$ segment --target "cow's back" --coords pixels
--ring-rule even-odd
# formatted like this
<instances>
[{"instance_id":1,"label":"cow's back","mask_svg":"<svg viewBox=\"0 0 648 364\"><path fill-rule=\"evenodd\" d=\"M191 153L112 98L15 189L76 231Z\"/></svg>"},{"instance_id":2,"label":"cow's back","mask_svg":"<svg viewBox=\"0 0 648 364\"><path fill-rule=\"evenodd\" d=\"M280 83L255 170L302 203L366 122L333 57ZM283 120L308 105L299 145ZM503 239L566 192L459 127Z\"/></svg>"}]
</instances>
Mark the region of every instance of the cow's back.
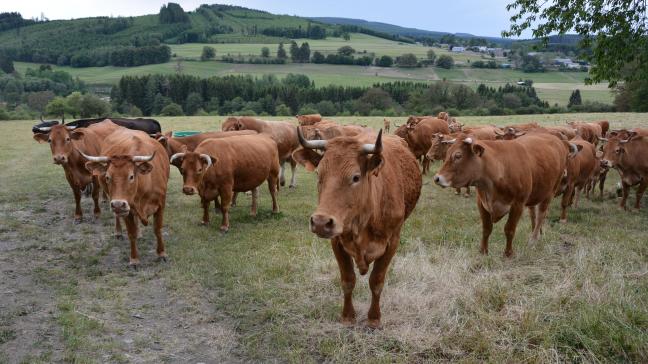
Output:
<instances>
[{"instance_id":1,"label":"cow's back","mask_svg":"<svg viewBox=\"0 0 648 364\"><path fill-rule=\"evenodd\" d=\"M532 179L532 192L530 198L529 204L534 205L540 202L545 196L548 190L554 193L559 189L561 179L565 170L569 151L568 143L550 134L536 133L532 133L521 137L516 140L519 143L526 149L528 156Z\"/></svg>"},{"instance_id":2,"label":"cow's back","mask_svg":"<svg viewBox=\"0 0 648 364\"><path fill-rule=\"evenodd\" d=\"M384 159L384 165L379 173L380 178L382 178L384 187L389 191L390 199L399 200L396 204L390 205L388 201L377 206L379 208L388 210L400 205L403 206L402 214L403 219L407 219L414 209L420 196L422 185L422 177L417 161L412 153L399 137L383 136L383 141L384 149L383 153Z\"/></svg>"}]
</instances>

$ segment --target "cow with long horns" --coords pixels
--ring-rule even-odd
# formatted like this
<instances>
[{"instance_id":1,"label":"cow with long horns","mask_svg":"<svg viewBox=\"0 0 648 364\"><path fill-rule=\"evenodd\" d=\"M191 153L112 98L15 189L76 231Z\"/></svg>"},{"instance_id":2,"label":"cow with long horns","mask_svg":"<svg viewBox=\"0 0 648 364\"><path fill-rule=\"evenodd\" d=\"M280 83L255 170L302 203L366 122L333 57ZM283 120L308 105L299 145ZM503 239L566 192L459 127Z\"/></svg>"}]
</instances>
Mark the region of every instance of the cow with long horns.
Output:
<instances>
[{"instance_id":1,"label":"cow with long horns","mask_svg":"<svg viewBox=\"0 0 648 364\"><path fill-rule=\"evenodd\" d=\"M381 130L377 136L365 134L351 137L339 137L328 140L307 141L298 128L298 135L302 148L293 153L293 158L309 171L318 170L318 206L310 218L310 230L321 238L331 239L331 244L340 270L344 299L341 322L352 325L356 319L356 314L352 301L352 295L356 280L354 261L362 276L367 273L372 262L373 267L369 280L372 295L367 324L373 328L379 327L381 318L380 298L389 265L399 245L402 226L417 204L422 184L422 178L415 158L401 139L389 136L383 138Z\"/></svg>"},{"instance_id":2,"label":"cow with long horns","mask_svg":"<svg viewBox=\"0 0 648 364\"><path fill-rule=\"evenodd\" d=\"M140 262L137 246L138 230L138 219L144 226L148 225L150 216L154 215L154 232L157 242L157 252L158 258L166 261L167 256L162 235L162 230L166 198L167 184L170 170L168 158L163 146L144 132L121 129L111 134L104 143L99 155L82 155L87 159L86 168L103 181L110 198L110 205L118 223L120 218L125 220L127 230L130 243L130 258L129 265L136 268ZM121 226L117 224L117 234L121 233Z\"/></svg>"},{"instance_id":3,"label":"cow with long horns","mask_svg":"<svg viewBox=\"0 0 648 364\"><path fill-rule=\"evenodd\" d=\"M513 254L512 243L517 225L525 207L529 209L531 218L532 232L529 243L537 241L551 201L560 186L570 150L574 155L577 151L576 146L549 134L540 133L527 135L511 141L478 141L468 136L456 140L449 149L443 165L433 180L440 186L457 188L475 186L477 190L477 203L482 223L481 253L488 254L488 244L493 225L508 214L508 220L505 226L506 244L504 255L508 257Z\"/></svg>"}]
</instances>

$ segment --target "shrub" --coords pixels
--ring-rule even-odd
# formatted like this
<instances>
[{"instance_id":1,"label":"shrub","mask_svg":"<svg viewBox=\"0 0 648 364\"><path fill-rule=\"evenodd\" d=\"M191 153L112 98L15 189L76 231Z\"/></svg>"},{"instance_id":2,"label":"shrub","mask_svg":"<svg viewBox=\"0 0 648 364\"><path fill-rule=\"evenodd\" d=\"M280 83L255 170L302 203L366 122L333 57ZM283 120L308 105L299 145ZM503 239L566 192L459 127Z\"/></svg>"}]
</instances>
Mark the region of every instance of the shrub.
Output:
<instances>
[{"instance_id":1,"label":"shrub","mask_svg":"<svg viewBox=\"0 0 648 364\"><path fill-rule=\"evenodd\" d=\"M182 109L180 105L176 103L171 103L167 105L161 110L160 114L164 116L183 116L184 114Z\"/></svg>"}]
</instances>

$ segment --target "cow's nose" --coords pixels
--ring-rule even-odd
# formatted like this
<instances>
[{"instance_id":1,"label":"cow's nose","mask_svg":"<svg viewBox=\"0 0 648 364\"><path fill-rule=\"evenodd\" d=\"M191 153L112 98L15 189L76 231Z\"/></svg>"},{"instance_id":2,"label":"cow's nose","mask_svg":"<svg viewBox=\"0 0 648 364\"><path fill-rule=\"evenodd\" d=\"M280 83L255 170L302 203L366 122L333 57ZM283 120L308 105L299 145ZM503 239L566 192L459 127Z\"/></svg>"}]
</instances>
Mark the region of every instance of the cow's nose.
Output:
<instances>
[{"instance_id":1,"label":"cow's nose","mask_svg":"<svg viewBox=\"0 0 648 364\"><path fill-rule=\"evenodd\" d=\"M334 236L337 226L336 219L328 215L322 214L313 214L310 219L310 227L312 232L323 238L330 238Z\"/></svg>"},{"instance_id":2,"label":"cow's nose","mask_svg":"<svg viewBox=\"0 0 648 364\"><path fill-rule=\"evenodd\" d=\"M434 182L438 184L440 180L440 177L437 175L435 175L434 178Z\"/></svg>"},{"instance_id":3,"label":"cow's nose","mask_svg":"<svg viewBox=\"0 0 648 364\"><path fill-rule=\"evenodd\" d=\"M66 157L63 155L55 155L53 158L54 163L57 164L65 163L66 161Z\"/></svg>"},{"instance_id":4,"label":"cow's nose","mask_svg":"<svg viewBox=\"0 0 648 364\"><path fill-rule=\"evenodd\" d=\"M184 194L189 195L193 195L195 193L195 189L194 187L184 186L182 190Z\"/></svg>"},{"instance_id":5,"label":"cow's nose","mask_svg":"<svg viewBox=\"0 0 648 364\"><path fill-rule=\"evenodd\" d=\"M127 210L128 208L128 204L126 201L122 200L112 200L111 202L111 206L113 210Z\"/></svg>"}]
</instances>

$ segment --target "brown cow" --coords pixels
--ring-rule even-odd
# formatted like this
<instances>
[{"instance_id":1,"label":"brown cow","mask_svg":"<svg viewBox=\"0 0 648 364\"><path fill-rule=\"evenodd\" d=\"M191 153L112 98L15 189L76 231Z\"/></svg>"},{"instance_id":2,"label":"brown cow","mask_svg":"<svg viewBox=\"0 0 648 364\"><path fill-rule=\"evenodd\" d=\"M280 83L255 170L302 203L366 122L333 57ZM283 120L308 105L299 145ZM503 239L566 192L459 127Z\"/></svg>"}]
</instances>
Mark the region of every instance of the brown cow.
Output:
<instances>
[{"instance_id":1,"label":"brown cow","mask_svg":"<svg viewBox=\"0 0 648 364\"><path fill-rule=\"evenodd\" d=\"M292 188L296 186L295 172L296 164L291 156L292 152L298 148L299 144L294 125L289 122L275 121L266 121L248 117L228 117L222 126L222 131L245 130L252 130L269 135L274 140L277 145L280 164L281 168L279 180L281 186L285 186L285 179L284 175L285 171L284 165L286 161L290 162L292 175L289 187Z\"/></svg>"},{"instance_id":2,"label":"brown cow","mask_svg":"<svg viewBox=\"0 0 648 364\"><path fill-rule=\"evenodd\" d=\"M598 144L599 138L603 137L602 130L602 126L598 123L569 122L567 124L576 129L576 133L582 137L585 140L595 145L596 146Z\"/></svg>"},{"instance_id":3,"label":"brown cow","mask_svg":"<svg viewBox=\"0 0 648 364\"><path fill-rule=\"evenodd\" d=\"M385 133L389 134L391 125L390 119L389 121L387 118L384 118L383 123L383 129Z\"/></svg>"},{"instance_id":4,"label":"brown cow","mask_svg":"<svg viewBox=\"0 0 648 364\"><path fill-rule=\"evenodd\" d=\"M62 166L67 180L73 192L75 203L74 223L79 224L83 218L82 210L80 204L82 189L91 190L94 207L93 211L95 220L99 217L101 211L98 202L99 193L101 189L99 182L85 167L85 160L78 151L82 151L89 154L96 154L100 153L101 143L105 137L121 127L109 121L104 121L85 128L80 128L63 124L38 128L41 133L32 135L34 139L40 143L48 142L52 153L53 163Z\"/></svg>"},{"instance_id":5,"label":"brown cow","mask_svg":"<svg viewBox=\"0 0 648 364\"><path fill-rule=\"evenodd\" d=\"M577 147L579 151L573 158L569 158L567 162L566 173L562 180L560 193L562 193L560 222L567 223L567 208L573 204L577 209L580 192L587 187L597 169L596 149L594 145L584 140L578 136L570 141Z\"/></svg>"},{"instance_id":6,"label":"brown cow","mask_svg":"<svg viewBox=\"0 0 648 364\"><path fill-rule=\"evenodd\" d=\"M512 243L517 225L525 206L529 208L533 232L528 243L537 241L550 203L559 187L565 168L570 147L568 143L548 134L532 134L510 141L476 141L469 137L457 140L449 149L444 164L434 179L439 186L459 188L474 185L477 189L477 203L482 222L481 252L487 255L489 238L494 224L508 214L508 220L504 229L507 241L504 255L508 257L513 254Z\"/></svg>"},{"instance_id":7,"label":"brown cow","mask_svg":"<svg viewBox=\"0 0 648 364\"><path fill-rule=\"evenodd\" d=\"M427 173L429 169L429 160L425 158L425 154L427 153L431 146L433 135L437 133L449 134L449 129L447 124L444 120L438 119L424 119L416 124L407 124L404 130L404 134L401 130L397 130L397 135L402 137L407 142L408 146L416 158L420 160L423 168L423 174Z\"/></svg>"},{"instance_id":8,"label":"brown cow","mask_svg":"<svg viewBox=\"0 0 648 364\"><path fill-rule=\"evenodd\" d=\"M373 328L379 327L381 318L380 299L385 277L390 263L399 245L401 228L415 207L420 195L422 180L415 158L399 138L384 137L380 131L375 141L366 135L351 137L340 137L325 141L307 141L299 134L303 148L293 153L294 158L311 171L318 168L318 207L310 218L310 230L321 238L331 239L331 244L340 270L344 299L341 322L352 325L357 317L352 302L352 295L356 280L353 263L358 267L361 275L368 273L370 263L374 264L369 280L372 295L367 324ZM323 156L312 149L324 150Z\"/></svg>"},{"instance_id":9,"label":"brown cow","mask_svg":"<svg viewBox=\"0 0 648 364\"><path fill-rule=\"evenodd\" d=\"M439 119L443 120L449 123L450 121L450 117L449 113L445 112L439 112L436 118Z\"/></svg>"},{"instance_id":10,"label":"brown cow","mask_svg":"<svg viewBox=\"0 0 648 364\"><path fill-rule=\"evenodd\" d=\"M299 125L303 126L310 125L314 125L322 121L322 116L319 114L309 114L307 115L296 115Z\"/></svg>"},{"instance_id":11,"label":"brown cow","mask_svg":"<svg viewBox=\"0 0 648 364\"><path fill-rule=\"evenodd\" d=\"M180 165L180 170L184 180L183 191L186 195L200 194L203 211L203 224L209 224L209 203L220 197L220 205L222 216L221 231L225 232L229 231L229 210L234 192L243 192L252 190L252 202L251 215L256 216L257 204L258 186L267 180L273 203L273 213L278 212L276 197L277 185L280 168L276 143L266 134L254 135L234 136L226 138L205 140L192 152L174 154L171 158L171 163Z\"/></svg>"},{"instance_id":12,"label":"brown cow","mask_svg":"<svg viewBox=\"0 0 648 364\"><path fill-rule=\"evenodd\" d=\"M618 171L621 178L622 188L622 198L619 206L626 210L626 203L629 192L631 186L638 185L636 196L635 208L639 210L642 197L648 185L648 135L641 131L632 130L627 132L627 138L623 139L620 135L611 136L603 141L607 141L604 147L603 165L609 168L614 168Z\"/></svg>"},{"instance_id":13,"label":"brown cow","mask_svg":"<svg viewBox=\"0 0 648 364\"><path fill-rule=\"evenodd\" d=\"M313 126L300 126L302 132L307 140L326 140L341 136L354 136L365 133L375 133L373 129L356 125L339 125L333 122L327 121L323 121Z\"/></svg>"},{"instance_id":14,"label":"brown cow","mask_svg":"<svg viewBox=\"0 0 648 364\"><path fill-rule=\"evenodd\" d=\"M154 215L154 231L157 242L157 254L159 258L165 261L167 256L162 235L162 230L166 197L167 184L170 170L169 162L164 149L160 144L144 132L121 129L109 135L102 145L100 156L83 155L87 159L86 168L99 178L103 180L111 199L110 205L118 223L122 217L125 221L130 242L130 260L129 265L136 268L140 262L137 246L138 230L138 219L144 226L148 225L149 217ZM116 229L122 230L119 224Z\"/></svg>"}]
</instances>

